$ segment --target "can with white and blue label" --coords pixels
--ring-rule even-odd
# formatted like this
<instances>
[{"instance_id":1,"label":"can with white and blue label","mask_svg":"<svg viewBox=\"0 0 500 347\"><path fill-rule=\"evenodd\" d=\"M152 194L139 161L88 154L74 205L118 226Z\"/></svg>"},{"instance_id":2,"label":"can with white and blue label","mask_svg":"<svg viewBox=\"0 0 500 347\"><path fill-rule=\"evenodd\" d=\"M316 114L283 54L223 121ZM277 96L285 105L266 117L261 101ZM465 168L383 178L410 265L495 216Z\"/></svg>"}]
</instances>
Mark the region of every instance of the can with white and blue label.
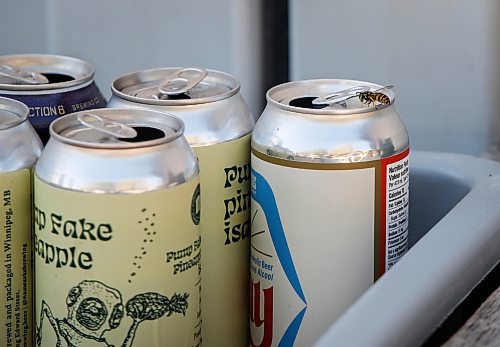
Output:
<instances>
[{"instance_id":1,"label":"can with white and blue label","mask_svg":"<svg viewBox=\"0 0 500 347\"><path fill-rule=\"evenodd\" d=\"M385 87L367 82L344 80L309 80L286 83L270 89L267 94L267 106L256 125L252 136L251 173L251 261L250 306L251 346L310 346L355 300L405 253L408 247L409 140L406 128L395 110L392 86Z\"/></svg>"},{"instance_id":2,"label":"can with white and blue label","mask_svg":"<svg viewBox=\"0 0 500 347\"><path fill-rule=\"evenodd\" d=\"M6 97L20 101L29 107L29 120L35 129L44 144L48 142L50 123L61 116L74 112L106 107L106 100L94 82L94 68L90 63L76 58L58 55L36 54L22 54L0 56L0 96Z\"/></svg>"}]
</instances>

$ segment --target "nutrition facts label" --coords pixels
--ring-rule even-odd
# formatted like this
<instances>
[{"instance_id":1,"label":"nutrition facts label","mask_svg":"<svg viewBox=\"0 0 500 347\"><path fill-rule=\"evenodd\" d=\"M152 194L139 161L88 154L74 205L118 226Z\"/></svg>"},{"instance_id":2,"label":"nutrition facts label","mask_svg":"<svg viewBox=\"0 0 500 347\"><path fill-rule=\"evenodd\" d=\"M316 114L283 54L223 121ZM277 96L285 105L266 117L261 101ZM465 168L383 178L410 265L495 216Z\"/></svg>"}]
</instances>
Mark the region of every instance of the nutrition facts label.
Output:
<instances>
[{"instance_id":1,"label":"nutrition facts label","mask_svg":"<svg viewBox=\"0 0 500 347\"><path fill-rule=\"evenodd\" d=\"M402 159L386 166L386 197L387 201L386 212L386 270L390 269L405 252L408 248L408 217L409 195L409 164L408 155Z\"/></svg>"}]
</instances>

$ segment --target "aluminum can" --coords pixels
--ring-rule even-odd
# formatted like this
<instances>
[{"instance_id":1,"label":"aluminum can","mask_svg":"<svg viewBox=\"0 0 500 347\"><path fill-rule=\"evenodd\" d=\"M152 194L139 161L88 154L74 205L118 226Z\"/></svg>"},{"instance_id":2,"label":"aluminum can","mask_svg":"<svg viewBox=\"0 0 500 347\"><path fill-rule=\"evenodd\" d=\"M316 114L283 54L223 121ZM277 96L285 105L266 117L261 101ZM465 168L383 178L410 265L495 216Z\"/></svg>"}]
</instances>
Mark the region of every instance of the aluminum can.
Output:
<instances>
[{"instance_id":1,"label":"aluminum can","mask_svg":"<svg viewBox=\"0 0 500 347\"><path fill-rule=\"evenodd\" d=\"M63 115L78 111L105 107L106 101L94 82L94 69L90 63L72 57L57 55L29 54L11 55L0 56L0 96L11 98L20 101L29 106L30 111L29 119L44 144L49 140L49 126L52 121Z\"/></svg>"},{"instance_id":2,"label":"aluminum can","mask_svg":"<svg viewBox=\"0 0 500 347\"><path fill-rule=\"evenodd\" d=\"M390 89L366 82L343 80L307 80L287 83L271 88L267 93L267 105L253 131L251 160L252 170L251 186L252 198L251 271L251 346L309 346L379 277L395 263L408 248L408 192L409 174L408 167L409 145L408 134L394 107L394 92Z\"/></svg>"},{"instance_id":3,"label":"aluminum can","mask_svg":"<svg viewBox=\"0 0 500 347\"><path fill-rule=\"evenodd\" d=\"M32 302L33 298L32 279L31 234L32 230L31 217L31 170L41 152L42 145L36 133L28 121L28 107L20 102L5 98L0 98L0 192L2 200L0 206L0 221L2 228L0 235L1 250L0 255L1 268L0 273L0 285L2 289L0 297L0 346L32 346Z\"/></svg>"},{"instance_id":4,"label":"aluminum can","mask_svg":"<svg viewBox=\"0 0 500 347\"><path fill-rule=\"evenodd\" d=\"M34 189L34 230L36 340L37 346L77 346L110 345L127 347L134 346L199 346L201 337L200 288L201 259L199 221L200 216L199 177L196 159L183 134L183 122L176 117L152 111L142 110L101 109L74 113L57 119L50 125L51 136L35 168Z\"/></svg>"},{"instance_id":5,"label":"aluminum can","mask_svg":"<svg viewBox=\"0 0 500 347\"><path fill-rule=\"evenodd\" d=\"M162 68L131 73L115 80L112 87L112 96L107 107L143 107L173 113L185 122L187 139L199 160L201 181L201 200L202 218L201 222L203 267L202 288L203 346L230 347L249 346L248 308L250 208L250 140L254 119L239 92L240 84L236 78L223 72L194 68Z\"/></svg>"}]
</instances>

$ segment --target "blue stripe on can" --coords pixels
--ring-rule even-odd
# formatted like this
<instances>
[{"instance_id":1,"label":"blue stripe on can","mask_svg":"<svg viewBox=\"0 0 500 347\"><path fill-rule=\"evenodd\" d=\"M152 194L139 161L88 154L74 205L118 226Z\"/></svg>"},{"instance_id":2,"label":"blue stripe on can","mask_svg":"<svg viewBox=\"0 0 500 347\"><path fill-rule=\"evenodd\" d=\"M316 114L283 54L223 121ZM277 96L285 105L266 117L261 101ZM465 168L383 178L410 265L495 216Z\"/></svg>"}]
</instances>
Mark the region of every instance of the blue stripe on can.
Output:
<instances>
[{"instance_id":1,"label":"blue stripe on can","mask_svg":"<svg viewBox=\"0 0 500 347\"><path fill-rule=\"evenodd\" d=\"M279 212L272 189L264 177L252 169L252 174L254 177L255 189L252 188L252 197L262 208L267 220L268 226L273 244L280 262L289 281L296 293L305 304L307 304L292 258L286 239Z\"/></svg>"}]
</instances>

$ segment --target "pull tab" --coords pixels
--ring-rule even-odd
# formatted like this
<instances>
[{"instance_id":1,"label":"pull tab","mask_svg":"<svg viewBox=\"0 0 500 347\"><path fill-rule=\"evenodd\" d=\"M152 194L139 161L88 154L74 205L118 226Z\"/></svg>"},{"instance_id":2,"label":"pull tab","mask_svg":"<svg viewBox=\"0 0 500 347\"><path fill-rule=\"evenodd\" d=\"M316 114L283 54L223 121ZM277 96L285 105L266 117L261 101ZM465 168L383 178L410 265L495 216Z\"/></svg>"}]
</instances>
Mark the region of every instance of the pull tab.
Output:
<instances>
[{"instance_id":1,"label":"pull tab","mask_svg":"<svg viewBox=\"0 0 500 347\"><path fill-rule=\"evenodd\" d=\"M79 122L87 127L97 130L103 133L107 134L116 138L126 138L128 139L137 137L137 133L135 129L122 123L110 120L96 115L90 114L79 114L77 118Z\"/></svg>"},{"instance_id":2,"label":"pull tab","mask_svg":"<svg viewBox=\"0 0 500 347\"><path fill-rule=\"evenodd\" d=\"M328 95L315 98L311 103L316 105L323 104L330 104L328 105L340 104L353 97L358 95L358 93L362 93L370 90L370 87L366 86L357 86L351 88L333 93Z\"/></svg>"},{"instance_id":3,"label":"pull tab","mask_svg":"<svg viewBox=\"0 0 500 347\"><path fill-rule=\"evenodd\" d=\"M49 80L41 74L37 72L24 70L12 67L8 65L0 65L0 83L10 84L27 85L48 84Z\"/></svg>"},{"instance_id":4,"label":"pull tab","mask_svg":"<svg viewBox=\"0 0 500 347\"><path fill-rule=\"evenodd\" d=\"M174 74L174 78L168 80L158 88L160 95L177 95L182 94L187 92L202 81L207 75L206 69L198 68L184 68L177 70Z\"/></svg>"}]
</instances>

